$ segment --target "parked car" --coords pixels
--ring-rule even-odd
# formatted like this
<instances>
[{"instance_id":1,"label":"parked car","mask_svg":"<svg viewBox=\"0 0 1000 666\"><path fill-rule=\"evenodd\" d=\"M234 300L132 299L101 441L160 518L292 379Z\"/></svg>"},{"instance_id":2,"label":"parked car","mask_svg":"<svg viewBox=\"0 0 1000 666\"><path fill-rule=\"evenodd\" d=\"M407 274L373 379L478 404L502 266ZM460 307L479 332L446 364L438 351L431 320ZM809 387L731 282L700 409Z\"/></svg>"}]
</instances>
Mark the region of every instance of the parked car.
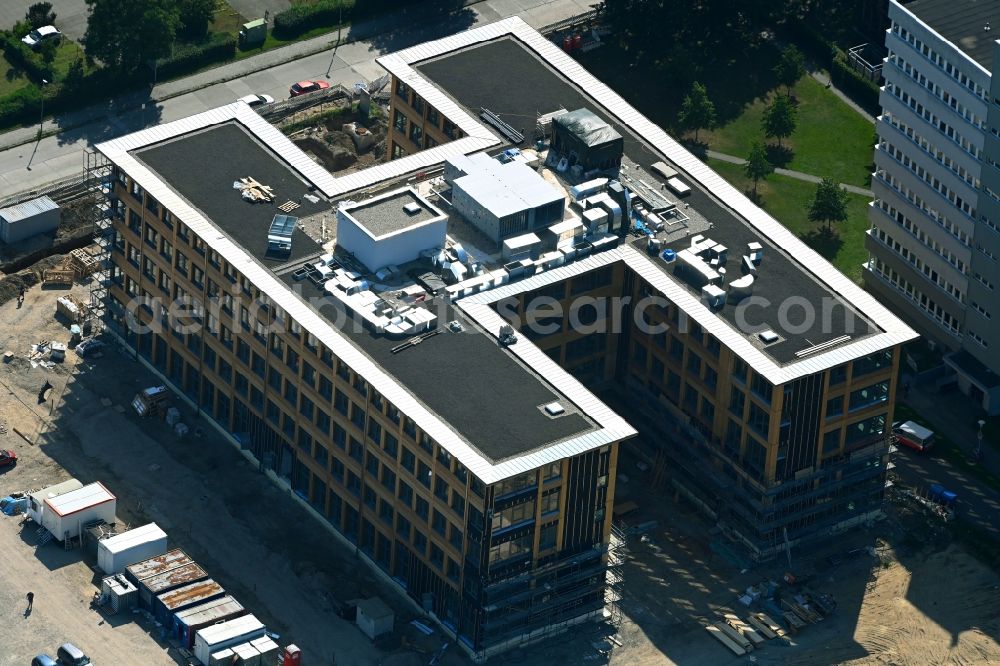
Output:
<instances>
[{"instance_id":1,"label":"parked car","mask_svg":"<svg viewBox=\"0 0 1000 666\"><path fill-rule=\"evenodd\" d=\"M268 95L260 94L250 94L238 99L251 107L274 103L274 98Z\"/></svg>"},{"instance_id":2,"label":"parked car","mask_svg":"<svg viewBox=\"0 0 1000 666\"><path fill-rule=\"evenodd\" d=\"M58 666L57 661L51 657L45 654L40 654L32 659L31 666Z\"/></svg>"},{"instance_id":3,"label":"parked car","mask_svg":"<svg viewBox=\"0 0 1000 666\"><path fill-rule=\"evenodd\" d=\"M0 450L0 468L16 466L17 456L15 452L11 450Z\"/></svg>"},{"instance_id":4,"label":"parked car","mask_svg":"<svg viewBox=\"0 0 1000 666\"><path fill-rule=\"evenodd\" d=\"M51 25L47 25L33 30L20 40L25 44L34 49L39 47L39 45L50 40L58 41L62 34L58 29Z\"/></svg>"},{"instance_id":5,"label":"parked car","mask_svg":"<svg viewBox=\"0 0 1000 666\"><path fill-rule=\"evenodd\" d=\"M912 421L894 423L892 427L892 434L894 442L921 452L928 450L933 446L935 437L933 431Z\"/></svg>"},{"instance_id":6,"label":"parked car","mask_svg":"<svg viewBox=\"0 0 1000 666\"><path fill-rule=\"evenodd\" d=\"M57 649L58 664L61 666L87 666L91 664L89 657L81 650L71 643L65 643Z\"/></svg>"},{"instance_id":7,"label":"parked car","mask_svg":"<svg viewBox=\"0 0 1000 666\"><path fill-rule=\"evenodd\" d=\"M316 80L312 81L306 80L308 81L301 81L294 84L290 87L290 97L296 97L305 94L319 91L330 88L330 84L328 82Z\"/></svg>"}]
</instances>

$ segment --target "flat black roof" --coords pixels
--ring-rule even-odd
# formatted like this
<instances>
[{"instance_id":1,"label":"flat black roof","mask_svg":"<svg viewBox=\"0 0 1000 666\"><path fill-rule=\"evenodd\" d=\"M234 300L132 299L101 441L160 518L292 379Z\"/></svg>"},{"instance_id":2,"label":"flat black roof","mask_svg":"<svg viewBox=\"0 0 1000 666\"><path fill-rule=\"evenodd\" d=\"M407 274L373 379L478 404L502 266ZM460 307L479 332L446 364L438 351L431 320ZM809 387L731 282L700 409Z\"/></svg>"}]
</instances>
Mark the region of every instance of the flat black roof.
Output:
<instances>
[{"instance_id":1,"label":"flat black roof","mask_svg":"<svg viewBox=\"0 0 1000 666\"><path fill-rule=\"evenodd\" d=\"M529 135L538 115L564 108L569 109L588 108L623 136L625 154L655 178L649 168L652 163L666 159L609 114L600 106L514 38L505 37L416 64L416 69L460 104L470 110L488 108L514 127ZM692 191L683 201L713 224L713 228L703 234L730 248L727 272L732 278L741 276L739 265L748 242L760 242L764 247L764 258L753 295L765 297L769 303L746 309L746 322L751 325L763 324L779 333L785 340L762 349L776 362L782 364L797 360L796 351L849 334L855 339L877 332L868 320L863 318L834 292L807 273L805 269L688 178ZM819 310L811 326L806 327L801 319L801 308L789 308L787 318L795 331L782 330L778 312L788 297L803 297L814 305L832 298L837 305L826 326ZM738 329L735 305L726 305L718 315ZM674 279L700 297L700 291L678 277ZM657 259L667 274L672 276L672 269Z\"/></svg>"},{"instance_id":2,"label":"flat black roof","mask_svg":"<svg viewBox=\"0 0 1000 666\"><path fill-rule=\"evenodd\" d=\"M916 0L903 6L934 30L988 70L992 71L994 41L1000 37L1000 33L993 30L1000 30L1000 3L995 0Z\"/></svg>"},{"instance_id":3,"label":"flat black roof","mask_svg":"<svg viewBox=\"0 0 1000 666\"><path fill-rule=\"evenodd\" d=\"M273 256L267 253L267 237L271 222L276 214L285 214L278 206L290 200L300 205L286 214L301 218L331 210L331 206L277 155L261 143L236 122L228 122L134 151L133 155L160 176L162 181L201 212L235 242L264 264L272 267L321 253L322 247L297 227L293 232L291 254ZM233 184L246 176L272 188L275 197L272 203L252 203L244 200ZM320 196L320 201L313 203L302 197L306 194Z\"/></svg>"},{"instance_id":4,"label":"flat black roof","mask_svg":"<svg viewBox=\"0 0 1000 666\"><path fill-rule=\"evenodd\" d=\"M346 210L349 214L370 232L373 236L378 237L393 233L432 219L438 215L429 206L408 190L403 190L390 196L372 201L361 201L357 205ZM404 206L413 203L417 204L420 208L418 212L412 214L404 210Z\"/></svg>"},{"instance_id":5,"label":"flat black roof","mask_svg":"<svg viewBox=\"0 0 1000 666\"><path fill-rule=\"evenodd\" d=\"M398 353L391 350L406 340L377 334L361 324L360 319L350 319L343 304L327 295L308 280L296 281L290 271L280 276L294 291L309 302L359 348L407 390L469 442L473 447L495 463L598 428L596 424L578 412L566 398L552 389L537 375L500 347L495 339L480 330L452 305L436 298L429 306L437 315L440 333ZM568 412L556 418L549 418L539 407L558 400ZM465 330L453 333L446 324L453 320L459 320Z\"/></svg>"}]
</instances>

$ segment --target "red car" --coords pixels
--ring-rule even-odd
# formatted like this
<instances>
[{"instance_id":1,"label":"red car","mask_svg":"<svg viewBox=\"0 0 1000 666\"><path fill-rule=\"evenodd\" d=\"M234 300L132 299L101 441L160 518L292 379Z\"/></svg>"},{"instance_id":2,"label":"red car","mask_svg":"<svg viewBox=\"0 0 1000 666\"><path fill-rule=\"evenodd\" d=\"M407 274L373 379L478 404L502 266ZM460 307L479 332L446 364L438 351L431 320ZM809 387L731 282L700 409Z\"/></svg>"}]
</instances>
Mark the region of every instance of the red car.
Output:
<instances>
[{"instance_id":1,"label":"red car","mask_svg":"<svg viewBox=\"0 0 1000 666\"><path fill-rule=\"evenodd\" d=\"M0 468L16 466L17 457L14 451L10 450L0 450Z\"/></svg>"},{"instance_id":2,"label":"red car","mask_svg":"<svg viewBox=\"0 0 1000 666\"><path fill-rule=\"evenodd\" d=\"M292 85L290 88L290 96L294 97L330 88L330 83L323 81L301 81Z\"/></svg>"}]
</instances>

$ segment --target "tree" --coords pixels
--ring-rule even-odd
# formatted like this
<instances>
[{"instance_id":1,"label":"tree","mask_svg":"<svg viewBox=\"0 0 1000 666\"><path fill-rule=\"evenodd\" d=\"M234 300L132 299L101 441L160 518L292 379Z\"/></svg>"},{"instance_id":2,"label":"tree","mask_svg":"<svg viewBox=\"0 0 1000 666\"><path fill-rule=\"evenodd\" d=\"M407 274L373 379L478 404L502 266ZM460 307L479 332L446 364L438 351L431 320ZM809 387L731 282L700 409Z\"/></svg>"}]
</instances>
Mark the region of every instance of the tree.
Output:
<instances>
[{"instance_id":1,"label":"tree","mask_svg":"<svg viewBox=\"0 0 1000 666\"><path fill-rule=\"evenodd\" d=\"M43 26L55 24L56 14L52 11L52 5L48 2L39 2L30 6L27 11L25 17L32 27L36 29Z\"/></svg>"},{"instance_id":2,"label":"tree","mask_svg":"<svg viewBox=\"0 0 1000 666\"><path fill-rule=\"evenodd\" d=\"M695 141L698 141L698 133L700 129L710 129L715 126L716 120L715 108L714 104L709 98L705 87L697 81L692 84L691 91L683 100L678 116L678 120L682 129L695 129Z\"/></svg>"},{"instance_id":3,"label":"tree","mask_svg":"<svg viewBox=\"0 0 1000 666\"><path fill-rule=\"evenodd\" d=\"M762 127L766 137L774 137L778 139L778 146L782 146L782 139L791 135L795 130L797 122L796 117L796 110L787 96L777 95L765 111L762 120Z\"/></svg>"},{"instance_id":4,"label":"tree","mask_svg":"<svg viewBox=\"0 0 1000 666\"><path fill-rule=\"evenodd\" d=\"M803 54L793 45L788 45L782 52L779 61L773 69L779 83L786 86L786 92L790 96L792 87L805 73L805 67Z\"/></svg>"},{"instance_id":5,"label":"tree","mask_svg":"<svg viewBox=\"0 0 1000 666\"><path fill-rule=\"evenodd\" d=\"M818 185L808 215L809 220L815 222L826 223L827 231L831 231L833 222L844 222L847 218L847 211L848 193L831 179L823 179Z\"/></svg>"},{"instance_id":6,"label":"tree","mask_svg":"<svg viewBox=\"0 0 1000 666\"><path fill-rule=\"evenodd\" d=\"M208 34L208 27L213 17L217 4L216 0L178 0L180 25L179 34L188 40L200 40Z\"/></svg>"},{"instance_id":7,"label":"tree","mask_svg":"<svg viewBox=\"0 0 1000 666\"><path fill-rule=\"evenodd\" d=\"M123 73L131 73L144 63L170 54L180 20L176 0L86 0L90 13L87 30L84 39L84 49L87 56L102 61L107 67Z\"/></svg>"},{"instance_id":8,"label":"tree","mask_svg":"<svg viewBox=\"0 0 1000 666\"><path fill-rule=\"evenodd\" d=\"M768 161L765 148L760 142L755 142L744 166L744 170L747 177L753 179L753 193L756 198L757 192L757 187L759 179L766 179L768 175L774 172L774 166Z\"/></svg>"}]
</instances>

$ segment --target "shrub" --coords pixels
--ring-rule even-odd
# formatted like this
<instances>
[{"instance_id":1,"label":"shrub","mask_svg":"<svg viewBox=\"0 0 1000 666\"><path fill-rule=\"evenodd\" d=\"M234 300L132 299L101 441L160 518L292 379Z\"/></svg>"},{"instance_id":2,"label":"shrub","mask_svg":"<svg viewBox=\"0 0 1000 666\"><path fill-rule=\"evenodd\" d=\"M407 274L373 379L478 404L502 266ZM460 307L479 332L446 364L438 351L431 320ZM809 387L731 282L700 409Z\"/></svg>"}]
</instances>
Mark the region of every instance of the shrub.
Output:
<instances>
[{"instance_id":1,"label":"shrub","mask_svg":"<svg viewBox=\"0 0 1000 666\"><path fill-rule=\"evenodd\" d=\"M310 4L295 4L288 9L275 15L274 20L273 34L280 39L291 39L316 28L336 25L342 15L346 21L355 5L355 0L317 0Z\"/></svg>"},{"instance_id":2,"label":"shrub","mask_svg":"<svg viewBox=\"0 0 1000 666\"><path fill-rule=\"evenodd\" d=\"M53 77L51 63L46 63L40 55L36 53L11 32L5 32L2 36L3 44L2 44L4 55L8 62L13 68L22 70L36 83L44 79L51 81Z\"/></svg>"},{"instance_id":3,"label":"shrub","mask_svg":"<svg viewBox=\"0 0 1000 666\"><path fill-rule=\"evenodd\" d=\"M835 86L853 99L873 115L878 115L880 111L879 96L880 91L878 86L855 70L848 62L846 54L839 50L832 62L830 69L831 80Z\"/></svg>"},{"instance_id":4,"label":"shrub","mask_svg":"<svg viewBox=\"0 0 1000 666\"><path fill-rule=\"evenodd\" d=\"M0 126L10 126L22 123L37 121L40 108L41 93L39 89L33 86L27 86L0 98Z\"/></svg>"},{"instance_id":5,"label":"shrub","mask_svg":"<svg viewBox=\"0 0 1000 666\"><path fill-rule=\"evenodd\" d=\"M236 37L230 33L213 33L208 41L200 44L183 45L177 48L170 57L157 61L157 80L163 80L192 72L214 63L231 60L234 56L236 48Z\"/></svg>"}]
</instances>

